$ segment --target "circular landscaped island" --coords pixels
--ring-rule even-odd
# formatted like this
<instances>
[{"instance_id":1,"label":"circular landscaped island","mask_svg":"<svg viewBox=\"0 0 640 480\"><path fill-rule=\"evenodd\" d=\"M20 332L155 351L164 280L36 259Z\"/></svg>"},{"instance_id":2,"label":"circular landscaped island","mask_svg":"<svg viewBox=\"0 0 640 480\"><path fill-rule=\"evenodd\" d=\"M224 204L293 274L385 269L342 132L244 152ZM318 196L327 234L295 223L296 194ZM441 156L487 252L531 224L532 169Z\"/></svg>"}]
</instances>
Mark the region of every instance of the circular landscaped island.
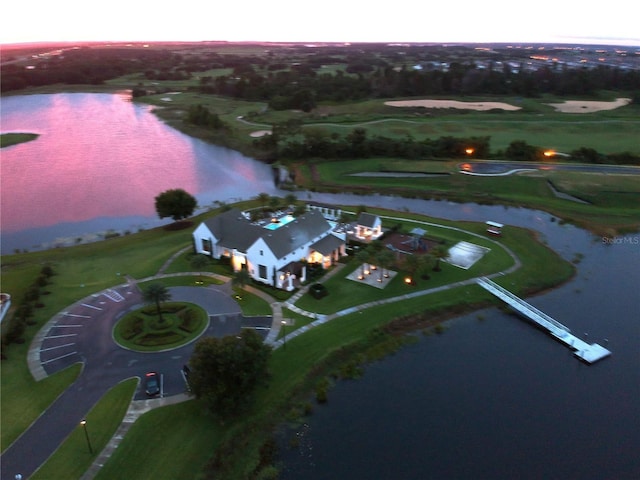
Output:
<instances>
[{"instance_id":1,"label":"circular landscaped island","mask_svg":"<svg viewBox=\"0 0 640 480\"><path fill-rule=\"evenodd\" d=\"M121 346L127 349L146 352L167 350L182 346L199 337L208 326L209 320L206 311L197 305L184 302L165 302L160 307L160 311L153 305L146 306L128 313L118 321L114 328L114 339Z\"/></svg>"}]
</instances>

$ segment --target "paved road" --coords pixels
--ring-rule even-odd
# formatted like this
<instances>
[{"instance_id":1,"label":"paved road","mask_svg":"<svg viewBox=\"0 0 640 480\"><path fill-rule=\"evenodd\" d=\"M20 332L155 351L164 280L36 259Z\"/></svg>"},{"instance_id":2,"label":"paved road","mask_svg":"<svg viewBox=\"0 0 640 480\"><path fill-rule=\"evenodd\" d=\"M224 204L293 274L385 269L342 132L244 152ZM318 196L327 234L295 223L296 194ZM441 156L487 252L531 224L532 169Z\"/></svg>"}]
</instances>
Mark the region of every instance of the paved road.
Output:
<instances>
[{"instance_id":1,"label":"paved road","mask_svg":"<svg viewBox=\"0 0 640 480\"><path fill-rule=\"evenodd\" d=\"M613 165L595 165L559 163L519 162L491 161L487 161L477 162L471 161L458 164L460 171L464 173L480 175L504 175L514 171L522 170L569 171L588 173L613 174L640 175L640 167L635 166Z\"/></svg>"},{"instance_id":2,"label":"paved road","mask_svg":"<svg viewBox=\"0 0 640 480\"><path fill-rule=\"evenodd\" d=\"M142 305L142 296L134 284L127 284L83 299L55 317L40 338L38 367L44 375L54 373L78 362L83 362L83 369L78 379L1 455L0 479L13 479L18 472L26 479L42 465L109 389L123 380L134 377L142 378L147 371L158 371L163 377L163 396L181 394L187 390L180 370L191 356L195 342L166 352L143 353L127 350L117 345L112 338L113 325L127 312ZM174 287L170 289L173 300L192 302L201 306L209 313L210 325L203 335L219 337L239 332L243 328L254 328L265 337L272 322L271 317L243 317L239 305L231 298L229 287L224 285L203 287ZM135 399L145 398L141 382L135 395Z\"/></svg>"}]
</instances>

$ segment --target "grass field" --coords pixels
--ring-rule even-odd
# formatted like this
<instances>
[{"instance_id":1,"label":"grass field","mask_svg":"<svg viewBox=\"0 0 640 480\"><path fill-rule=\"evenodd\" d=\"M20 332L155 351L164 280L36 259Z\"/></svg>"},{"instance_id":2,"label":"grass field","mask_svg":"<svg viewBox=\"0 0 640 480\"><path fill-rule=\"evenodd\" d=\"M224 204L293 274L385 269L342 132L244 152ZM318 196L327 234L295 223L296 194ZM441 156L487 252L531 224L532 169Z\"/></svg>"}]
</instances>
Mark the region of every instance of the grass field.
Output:
<instances>
[{"instance_id":1,"label":"grass field","mask_svg":"<svg viewBox=\"0 0 640 480\"><path fill-rule=\"evenodd\" d=\"M37 134L27 133L7 133L0 135L0 148L8 147L14 145L34 140L39 136Z\"/></svg>"},{"instance_id":2,"label":"grass field","mask_svg":"<svg viewBox=\"0 0 640 480\"><path fill-rule=\"evenodd\" d=\"M134 378L122 382L111 389L86 416L86 427L79 425L53 455L31 478L35 480L70 479L76 479L81 477L91 465L95 457L107 444L120 425L138 384L138 379ZM83 428L87 428L87 433L94 453L90 452Z\"/></svg>"},{"instance_id":3,"label":"grass field","mask_svg":"<svg viewBox=\"0 0 640 480\"><path fill-rule=\"evenodd\" d=\"M366 159L358 160L315 163L298 167L298 178L312 188L334 191L354 190L364 194L388 192L409 197L451 199L456 201L515 205L544 210L566 220L600 234L618 230L637 230L640 226L640 183L637 176L627 175L606 175L590 173L549 170L494 177L479 177L460 174L457 162ZM436 173L449 173L447 175L414 178L357 176L353 175L362 172L383 172L388 171ZM560 191L591 203L587 205L557 197L550 186L549 181Z\"/></svg>"}]
</instances>

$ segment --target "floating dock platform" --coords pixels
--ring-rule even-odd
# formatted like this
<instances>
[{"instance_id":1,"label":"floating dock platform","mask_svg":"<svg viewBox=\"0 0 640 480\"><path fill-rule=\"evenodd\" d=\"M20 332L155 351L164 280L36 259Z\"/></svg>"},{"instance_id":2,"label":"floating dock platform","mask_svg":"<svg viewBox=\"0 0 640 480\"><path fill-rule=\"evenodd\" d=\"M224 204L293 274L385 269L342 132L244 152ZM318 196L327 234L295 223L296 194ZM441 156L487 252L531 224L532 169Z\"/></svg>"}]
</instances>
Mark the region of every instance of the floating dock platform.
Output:
<instances>
[{"instance_id":1,"label":"floating dock platform","mask_svg":"<svg viewBox=\"0 0 640 480\"><path fill-rule=\"evenodd\" d=\"M574 355L583 361L589 364L594 363L611 355L610 351L598 344L588 344L571 333L569 328L523 300L494 282L484 276L476 281L480 286L503 301L515 310L546 330L558 340L574 350Z\"/></svg>"}]
</instances>

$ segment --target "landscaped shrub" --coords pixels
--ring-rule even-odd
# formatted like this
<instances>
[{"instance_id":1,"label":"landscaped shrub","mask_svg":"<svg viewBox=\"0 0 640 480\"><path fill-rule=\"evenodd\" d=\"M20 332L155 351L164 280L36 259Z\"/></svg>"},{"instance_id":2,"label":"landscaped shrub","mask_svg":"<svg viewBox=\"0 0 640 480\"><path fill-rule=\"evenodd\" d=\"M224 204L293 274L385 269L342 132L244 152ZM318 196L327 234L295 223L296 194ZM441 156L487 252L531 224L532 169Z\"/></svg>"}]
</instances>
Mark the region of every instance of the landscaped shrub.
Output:
<instances>
[{"instance_id":1,"label":"landscaped shrub","mask_svg":"<svg viewBox=\"0 0 640 480\"><path fill-rule=\"evenodd\" d=\"M320 299L328 295L328 291L324 285L319 283L314 284L309 287L309 292L314 298L319 299Z\"/></svg>"},{"instance_id":2,"label":"landscaped shrub","mask_svg":"<svg viewBox=\"0 0 640 480\"><path fill-rule=\"evenodd\" d=\"M199 327L198 316L194 310L190 309L185 309L177 314L181 321L179 328L184 331L188 333L192 333Z\"/></svg>"},{"instance_id":3,"label":"landscaped shrub","mask_svg":"<svg viewBox=\"0 0 640 480\"><path fill-rule=\"evenodd\" d=\"M142 318L138 317L134 317L136 318L132 320L123 325L123 327L121 331L121 335L125 340L129 340L135 337L143 332L143 326L144 322Z\"/></svg>"},{"instance_id":4,"label":"landscaped shrub","mask_svg":"<svg viewBox=\"0 0 640 480\"><path fill-rule=\"evenodd\" d=\"M326 378L321 379L316 386L316 401L319 403L327 403L328 399L328 391L330 384L329 380L325 377Z\"/></svg>"}]
</instances>

